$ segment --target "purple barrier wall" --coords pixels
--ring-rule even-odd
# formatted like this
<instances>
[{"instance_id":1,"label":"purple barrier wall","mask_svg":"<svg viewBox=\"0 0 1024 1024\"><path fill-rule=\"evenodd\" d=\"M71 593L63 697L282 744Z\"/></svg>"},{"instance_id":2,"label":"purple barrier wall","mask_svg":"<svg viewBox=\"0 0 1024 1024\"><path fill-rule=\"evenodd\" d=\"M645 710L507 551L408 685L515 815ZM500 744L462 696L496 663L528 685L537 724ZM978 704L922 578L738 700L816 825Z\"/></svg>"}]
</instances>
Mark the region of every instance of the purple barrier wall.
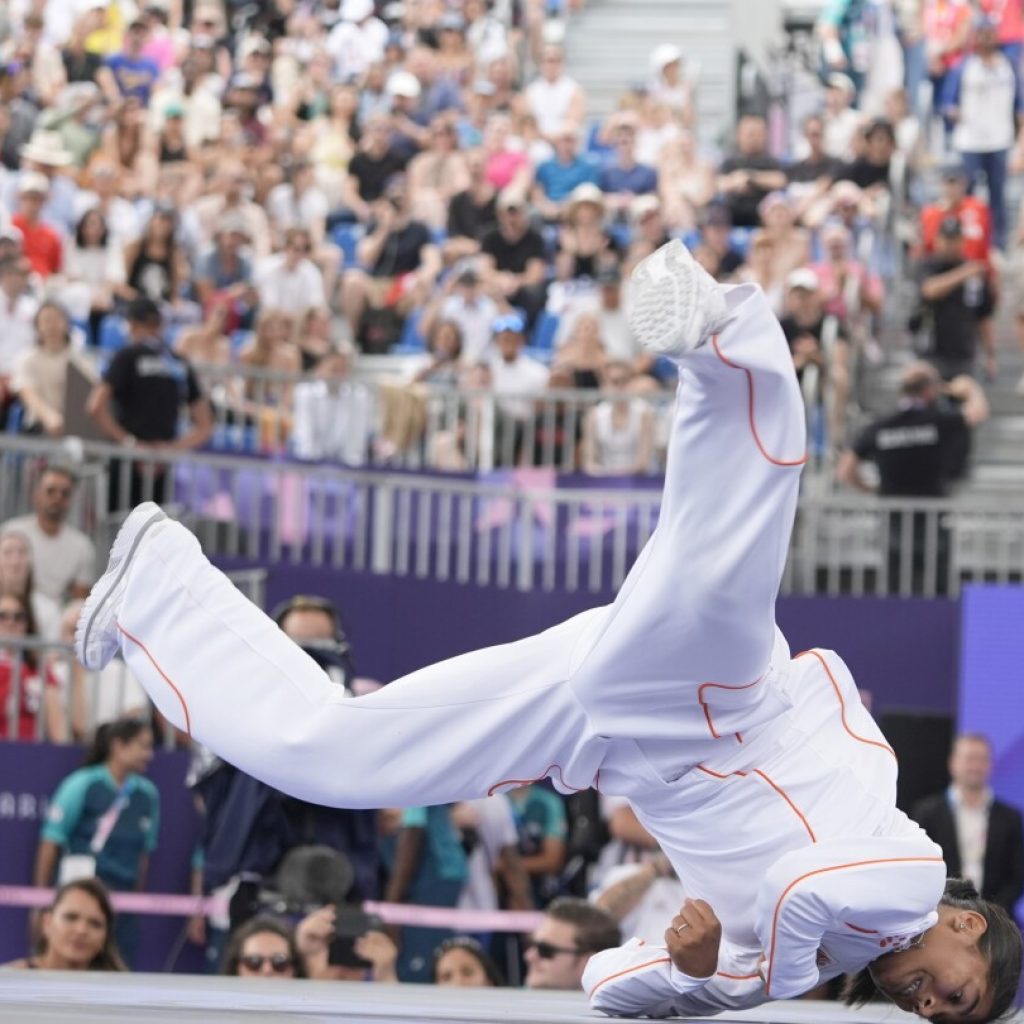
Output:
<instances>
[{"instance_id":1,"label":"purple barrier wall","mask_svg":"<svg viewBox=\"0 0 1024 1024\"><path fill-rule=\"evenodd\" d=\"M64 777L83 764L82 748L0 742L0 882L7 884L30 884L40 828L45 817L48 799ZM152 859L147 890L157 892L188 893L190 864L198 833L198 820L189 793L183 785L189 757L181 753L160 753L155 757L148 774L160 790L162 821L158 847ZM140 917L137 969L161 971L185 924L184 918ZM27 954L27 911L0 907L0 964ZM197 948L186 942L176 962L176 970L197 972L203 969L201 957Z\"/></svg>"},{"instance_id":2,"label":"purple barrier wall","mask_svg":"<svg viewBox=\"0 0 1024 1024\"><path fill-rule=\"evenodd\" d=\"M342 571L276 565L270 570L267 593L268 607L299 592L328 596L339 605L353 646L358 673L386 681L433 662L484 646L512 641L539 631L585 609L611 600L611 594L529 592ZM809 647L833 648L848 662L860 686L873 692L875 710L914 709L948 713L954 711L958 659L959 605L955 601L887 598L781 598L777 618L795 653Z\"/></svg>"}]
</instances>

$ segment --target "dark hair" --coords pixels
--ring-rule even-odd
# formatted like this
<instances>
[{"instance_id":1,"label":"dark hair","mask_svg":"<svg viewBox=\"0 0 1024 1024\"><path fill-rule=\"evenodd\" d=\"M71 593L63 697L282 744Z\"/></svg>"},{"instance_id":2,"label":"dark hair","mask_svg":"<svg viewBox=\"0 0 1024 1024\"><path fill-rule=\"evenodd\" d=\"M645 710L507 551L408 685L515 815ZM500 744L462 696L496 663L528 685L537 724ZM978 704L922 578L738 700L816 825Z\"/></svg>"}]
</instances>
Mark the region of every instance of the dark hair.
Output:
<instances>
[{"instance_id":1,"label":"dark hair","mask_svg":"<svg viewBox=\"0 0 1024 1024\"><path fill-rule=\"evenodd\" d=\"M38 334L40 316L46 311L49 310L57 311L63 319L65 324L65 344L69 346L71 341L70 318L68 312L60 303L52 299L49 299L42 302L37 309L33 319L33 326Z\"/></svg>"},{"instance_id":2,"label":"dark hair","mask_svg":"<svg viewBox=\"0 0 1024 1024\"><path fill-rule=\"evenodd\" d=\"M308 977L304 961L298 949L294 935L294 930L278 920L267 916L259 916L244 923L232 932L227 944L221 969L221 975L238 976L242 955L242 951L247 940L257 934L270 933L285 939L297 979Z\"/></svg>"},{"instance_id":3,"label":"dark hair","mask_svg":"<svg viewBox=\"0 0 1024 1024\"><path fill-rule=\"evenodd\" d=\"M19 593L12 591L0 592L0 599L9 598L18 602L25 617L25 637L31 637L36 636L38 629L29 592ZM20 659L32 672L36 671L38 665L35 651L25 649L20 652ZM17 664L18 653L16 649L15 654L15 664ZM21 680L23 686L26 680Z\"/></svg>"},{"instance_id":4,"label":"dark hair","mask_svg":"<svg viewBox=\"0 0 1024 1024\"><path fill-rule=\"evenodd\" d=\"M93 207L84 212L77 222L75 229L75 240L76 246L80 249L85 248L85 224L89 217L94 215L99 217L103 228L102 234L99 245L103 248L107 247L109 236L109 228L106 218L100 209Z\"/></svg>"},{"instance_id":5,"label":"dark hair","mask_svg":"<svg viewBox=\"0 0 1024 1024\"><path fill-rule=\"evenodd\" d=\"M456 936L443 941L435 948L433 956L432 983L438 984L438 968L442 957L452 950L458 949L464 951L476 960L483 971L488 981L492 987L505 987L505 981L495 961L476 939L468 936Z\"/></svg>"},{"instance_id":6,"label":"dark hair","mask_svg":"<svg viewBox=\"0 0 1024 1024\"><path fill-rule=\"evenodd\" d=\"M120 718L100 725L96 731L85 762L87 766L103 764L109 759L113 748L114 741L125 743L131 742L143 732L151 728L149 722L136 718Z\"/></svg>"},{"instance_id":7,"label":"dark hair","mask_svg":"<svg viewBox=\"0 0 1024 1024\"><path fill-rule=\"evenodd\" d=\"M610 913L582 899L571 897L562 897L553 901L546 910L546 917L572 925L576 931L575 944L579 953L594 953L621 945L620 927Z\"/></svg>"},{"instance_id":8,"label":"dark hair","mask_svg":"<svg viewBox=\"0 0 1024 1024\"><path fill-rule=\"evenodd\" d=\"M949 878L938 905L961 910L970 910L983 916L988 926L977 940L978 952L988 964L988 979L991 996L991 1009L981 1024L1002 1019L1013 1007L1021 974L1022 960L1022 940L1020 930L1012 918L1001 906L981 898L971 882L957 878ZM870 973L868 966L851 976L844 987L843 998L847 1005L859 1006L882 997Z\"/></svg>"},{"instance_id":9,"label":"dark hair","mask_svg":"<svg viewBox=\"0 0 1024 1024\"><path fill-rule=\"evenodd\" d=\"M446 327L451 329L455 335L457 344L455 352L452 357L456 362L460 357L463 349L464 337L462 329L456 321L448 319L443 319L435 322L430 332L427 342L428 351L433 353L436 341L442 329Z\"/></svg>"},{"instance_id":10,"label":"dark hair","mask_svg":"<svg viewBox=\"0 0 1024 1024\"><path fill-rule=\"evenodd\" d=\"M106 933L103 946L90 963L86 969L92 971L128 971L117 946L115 934L115 913L111 904L107 889L98 878L83 878L65 884L58 889L49 908L51 914L55 911L66 895L73 891L80 891L92 897L99 906L106 925ZM48 951L45 936L41 935L37 948L37 954L42 955Z\"/></svg>"}]
</instances>

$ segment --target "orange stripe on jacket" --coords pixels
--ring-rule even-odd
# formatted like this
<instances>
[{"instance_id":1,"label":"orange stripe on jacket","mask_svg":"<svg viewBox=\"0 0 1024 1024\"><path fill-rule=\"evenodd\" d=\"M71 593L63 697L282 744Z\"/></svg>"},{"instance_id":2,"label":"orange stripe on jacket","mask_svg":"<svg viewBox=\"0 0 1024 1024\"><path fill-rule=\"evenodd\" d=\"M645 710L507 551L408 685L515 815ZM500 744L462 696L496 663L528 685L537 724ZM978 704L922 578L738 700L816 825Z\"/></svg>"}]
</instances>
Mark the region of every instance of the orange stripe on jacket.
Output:
<instances>
[{"instance_id":1,"label":"orange stripe on jacket","mask_svg":"<svg viewBox=\"0 0 1024 1024\"><path fill-rule=\"evenodd\" d=\"M705 689L713 688L731 691L741 691L755 686L764 681L767 675L767 671L751 683L734 685L713 682L705 682L700 685L697 692L698 700L702 707L709 730L713 738L717 739L721 738L720 734L716 731L709 706L704 697ZM743 742L739 732L734 734L741 743Z\"/></svg>"},{"instance_id":2,"label":"orange stripe on jacket","mask_svg":"<svg viewBox=\"0 0 1024 1024\"><path fill-rule=\"evenodd\" d=\"M157 662L146 646L137 638L126 630L121 624L117 623L118 630L127 638L142 650L158 673L170 687L178 698L181 704L185 719L186 734L192 739L189 710L182 693Z\"/></svg>"},{"instance_id":3,"label":"orange stripe on jacket","mask_svg":"<svg viewBox=\"0 0 1024 1024\"><path fill-rule=\"evenodd\" d=\"M809 655L815 657L823 667L830 681L840 706L841 712L841 719L844 730L855 740L864 744L873 746L884 750L896 758L895 752L889 745L861 736L853 731L847 722L845 701L840 688L824 657L819 651L813 649L799 653L794 660Z\"/></svg>"},{"instance_id":4,"label":"orange stripe on jacket","mask_svg":"<svg viewBox=\"0 0 1024 1024\"><path fill-rule=\"evenodd\" d=\"M606 984L618 978L658 964L671 962L671 958L667 955L617 972L603 979L595 985L588 994L588 998L592 998L597 991Z\"/></svg>"},{"instance_id":5,"label":"orange stripe on jacket","mask_svg":"<svg viewBox=\"0 0 1024 1024\"><path fill-rule=\"evenodd\" d=\"M575 787L567 783L564 779L561 767L557 764L551 764L543 773L535 778L527 779L509 779L500 781L492 785L487 792L487 796L491 796L501 788L507 786L519 786L532 784L543 780L554 770L558 772L558 779L564 787L575 792L582 792L591 787ZM595 778L595 783L593 788L597 788L599 773Z\"/></svg>"},{"instance_id":6,"label":"orange stripe on jacket","mask_svg":"<svg viewBox=\"0 0 1024 1024\"><path fill-rule=\"evenodd\" d=\"M712 337L712 343L716 354L721 361L731 368L741 371L746 374L748 391L748 417L750 430L756 445L763 457L773 465L781 467L796 467L804 465L807 461L808 455L806 451L800 458L793 460L786 460L772 456L766 449L761 440L756 427L755 414L755 387L753 375L750 370L731 361L722 353L719 343L718 334Z\"/></svg>"},{"instance_id":7,"label":"orange stripe on jacket","mask_svg":"<svg viewBox=\"0 0 1024 1024\"><path fill-rule=\"evenodd\" d=\"M787 886L778 899L773 916L772 930L766 980L766 994L771 996L771 986L778 921L783 901L796 885L808 878L822 874L859 867L893 863L943 863L942 857L905 857L901 858L881 858L830 866L813 870L798 877Z\"/></svg>"}]
</instances>

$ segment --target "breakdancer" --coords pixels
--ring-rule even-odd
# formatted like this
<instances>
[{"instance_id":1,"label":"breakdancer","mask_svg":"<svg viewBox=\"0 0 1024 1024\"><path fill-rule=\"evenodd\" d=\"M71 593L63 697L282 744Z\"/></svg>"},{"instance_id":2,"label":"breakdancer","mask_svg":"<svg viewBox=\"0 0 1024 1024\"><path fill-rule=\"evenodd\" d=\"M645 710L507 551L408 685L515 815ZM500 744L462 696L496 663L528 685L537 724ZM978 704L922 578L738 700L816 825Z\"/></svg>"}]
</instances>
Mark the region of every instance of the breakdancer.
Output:
<instances>
[{"instance_id":1,"label":"breakdancer","mask_svg":"<svg viewBox=\"0 0 1024 1024\"><path fill-rule=\"evenodd\" d=\"M942 1021L990 1021L1010 1006L1020 972L1020 935L1011 919L960 883L947 887L941 852L895 805L896 757L864 707L848 669L834 653L816 649L793 658L774 621L774 603L788 548L805 445L804 412L788 348L768 303L756 286L719 287L675 241L641 262L633 277L632 330L650 350L678 361L680 380L659 523L612 605L588 611L534 637L455 658L408 675L374 694L347 700L312 661L205 559L194 536L151 504L134 509L115 540L108 567L83 608L75 645L86 667L100 668L119 649L164 716L240 769L300 799L349 808L436 804L471 798L548 776L562 792L591 787L629 798L641 822L659 842L691 898L669 925L664 949L633 942L592 957L583 981L594 1007L616 1014L708 1014L800 994L841 973L859 973L853 996L863 1000L879 989L905 1009Z\"/></svg>"}]
</instances>

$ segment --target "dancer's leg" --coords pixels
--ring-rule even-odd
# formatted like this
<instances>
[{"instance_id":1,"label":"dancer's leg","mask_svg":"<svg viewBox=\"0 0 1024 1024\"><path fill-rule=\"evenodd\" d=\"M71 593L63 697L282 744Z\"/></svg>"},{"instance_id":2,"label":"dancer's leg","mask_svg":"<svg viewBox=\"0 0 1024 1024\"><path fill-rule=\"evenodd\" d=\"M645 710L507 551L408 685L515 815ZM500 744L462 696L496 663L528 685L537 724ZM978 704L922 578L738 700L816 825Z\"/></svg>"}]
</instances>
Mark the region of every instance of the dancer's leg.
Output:
<instances>
[{"instance_id":1,"label":"dancer's leg","mask_svg":"<svg viewBox=\"0 0 1024 1024\"><path fill-rule=\"evenodd\" d=\"M787 553L805 450L804 410L787 344L777 321L759 288L743 285L726 291L731 323L697 349L680 355L680 383L658 528L625 583L599 636L575 667L571 683L598 732L606 736L705 738L755 724L774 713L766 706L757 710L767 688L749 684L763 677L771 661L775 637L774 603Z\"/></svg>"},{"instance_id":2,"label":"dancer's leg","mask_svg":"<svg viewBox=\"0 0 1024 1024\"><path fill-rule=\"evenodd\" d=\"M170 519L152 531L133 554L117 619L125 658L162 713L234 765L281 790L313 802L351 808L435 804L484 795L498 783L550 776L568 788L586 788L594 782L603 744L594 738L565 680L574 640L587 620L605 610L589 612L527 640L470 654L424 669L367 696L348 699L323 671L205 559L194 536Z\"/></svg>"}]
</instances>

